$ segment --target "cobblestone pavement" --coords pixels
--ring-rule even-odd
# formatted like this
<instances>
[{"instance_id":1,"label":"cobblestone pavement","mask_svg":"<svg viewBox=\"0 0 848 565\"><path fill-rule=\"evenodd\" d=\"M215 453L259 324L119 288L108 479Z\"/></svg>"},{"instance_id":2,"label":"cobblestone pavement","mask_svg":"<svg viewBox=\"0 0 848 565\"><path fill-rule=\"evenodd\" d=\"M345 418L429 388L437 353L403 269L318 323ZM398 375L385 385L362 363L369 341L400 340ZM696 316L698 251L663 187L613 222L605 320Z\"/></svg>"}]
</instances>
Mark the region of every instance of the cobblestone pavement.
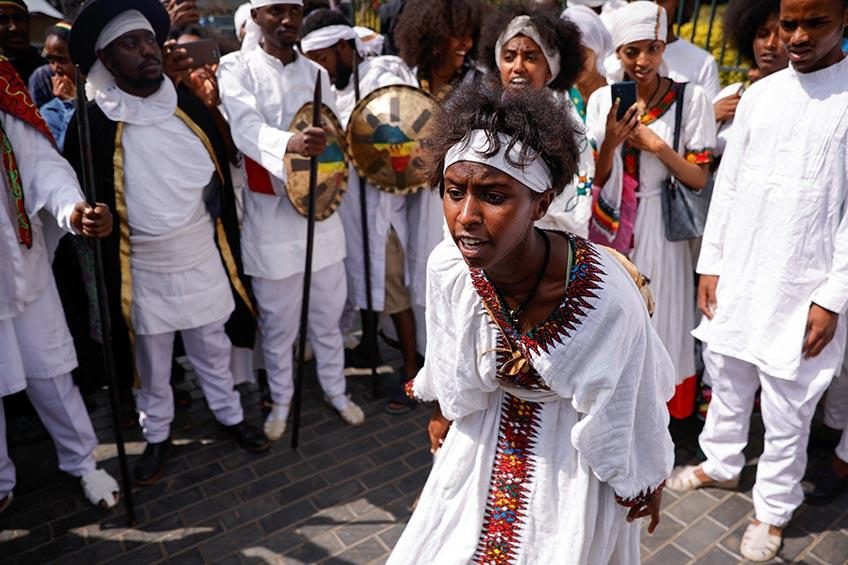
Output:
<instances>
[{"instance_id":1,"label":"cobblestone pavement","mask_svg":"<svg viewBox=\"0 0 848 565\"><path fill-rule=\"evenodd\" d=\"M411 514L410 507L427 478L431 459L424 430L430 409L422 406L404 416L392 417L381 412L384 401L371 399L368 380L350 379L350 389L366 410L367 422L360 428L348 428L322 400L314 377L307 384L300 449L289 448L289 433L266 454L246 454L221 433L190 378L181 387L190 389L195 401L189 410L179 415L173 433L176 443L165 477L152 487L135 489L139 526L128 529L122 507L110 512L88 506L77 482L58 471L52 445L47 437L12 448L19 479L14 503L0 518L0 563L153 563L167 560L176 563L314 563L363 564L384 562ZM709 489L680 496L665 492L663 521L653 536L642 535L644 563L668 565L687 563L731 564L740 562L737 545L752 512L751 492L755 460L752 456L739 493ZM787 530L780 561L830 565L848 562L848 496L825 507L802 507ZM92 414L101 441L97 458L117 478L117 467L105 394L96 394ZM258 424L262 420L255 386L242 393L248 420ZM673 428L679 444L693 448L698 424L691 422ZM127 433L131 465L144 448L139 431ZM677 450L680 463L694 460L694 453L687 448ZM755 421L751 437L761 437L762 429ZM813 459L826 457L825 452L812 452ZM751 456L761 448L752 445Z\"/></svg>"}]
</instances>

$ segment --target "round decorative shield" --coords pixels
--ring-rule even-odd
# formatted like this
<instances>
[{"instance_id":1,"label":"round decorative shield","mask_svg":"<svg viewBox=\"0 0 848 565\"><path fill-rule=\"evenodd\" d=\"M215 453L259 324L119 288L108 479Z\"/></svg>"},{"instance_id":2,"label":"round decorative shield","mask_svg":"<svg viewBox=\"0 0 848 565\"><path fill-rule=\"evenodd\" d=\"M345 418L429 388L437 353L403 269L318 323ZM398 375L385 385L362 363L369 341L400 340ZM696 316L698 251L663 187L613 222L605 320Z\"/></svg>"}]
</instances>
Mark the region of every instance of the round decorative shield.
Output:
<instances>
[{"instance_id":1,"label":"round decorative shield","mask_svg":"<svg viewBox=\"0 0 848 565\"><path fill-rule=\"evenodd\" d=\"M318 179L316 187L316 221L322 221L331 216L338 207L347 188L348 166L345 156L346 139L340 123L330 108L322 104L321 111L322 122L327 132L327 145L323 153L318 156ZM287 192L290 201L295 209L303 216L308 216L310 158L294 154L286 154L284 161L288 177ZM296 114L288 131L298 133L312 125L313 103L306 103Z\"/></svg>"},{"instance_id":2,"label":"round decorative shield","mask_svg":"<svg viewBox=\"0 0 848 565\"><path fill-rule=\"evenodd\" d=\"M352 112L346 132L349 156L359 174L382 190L401 195L414 193L428 185L419 143L428 135L438 104L434 97L422 90L404 85L393 85L377 89L361 100Z\"/></svg>"}]
</instances>

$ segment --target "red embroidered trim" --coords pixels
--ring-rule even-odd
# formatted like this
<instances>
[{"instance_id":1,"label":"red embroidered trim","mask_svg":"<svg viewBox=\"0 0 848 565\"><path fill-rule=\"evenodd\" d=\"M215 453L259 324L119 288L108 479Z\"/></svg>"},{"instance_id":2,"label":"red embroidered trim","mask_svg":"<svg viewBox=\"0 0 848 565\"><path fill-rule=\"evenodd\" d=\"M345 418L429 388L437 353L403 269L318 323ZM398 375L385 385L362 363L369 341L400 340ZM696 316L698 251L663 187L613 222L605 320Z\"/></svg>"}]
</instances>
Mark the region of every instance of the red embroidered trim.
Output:
<instances>
[{"instance_id":1,"label":"red embroidered trim","mask_svg":"<svg viewBox=\"0 0 848 565\"><path fill-rule=\"evenodd\" d=\"M490 484L490 490L480 538L473 562L488 565L514 564L518 549L520 532L524 519L527 503L528 484L532 477L535 467L533 455L541 404L528 402L507 394L503 402L500 423L499 436Z\"/></svg>"},{"instance_id":2,"label":"red embroidered trim","mask_svg":"<svg viewBox=\"0 0 848 565\"><path fill-rule=\"evenodd\" d=\"M414 383L415 379L411 379L405 383L404 388L404 392L407 397L412 400L417 402L421 402L423 400L417 396L414 391Z\"/></svg>"},{"instance_id":3,"label":"red embroidered trim","mask_svg":"<svg viewBox=\"0 0 848 565\"><path fill-rule=\"evenodd\" d=\"M700 165L701 164L711 164L714 158L712 149L705 149L700 151L688 151L686 154L686 159L688 162Z\"/></svg>"},{"instance_id":4,"label":"red embroidered trim","mask_svg":"<svg viewBox=\"0 0 848 565\"><path fill-rule=\"evenodd\" d=\"M626 499L619 497L621 496L616 495L616 502L620 505L629 508L642 506L648 503L652 498L663 490L665 486L665 481L663 481L656 487L642 492L638 495L634 497Z\"/></svg>"}]
</instances>

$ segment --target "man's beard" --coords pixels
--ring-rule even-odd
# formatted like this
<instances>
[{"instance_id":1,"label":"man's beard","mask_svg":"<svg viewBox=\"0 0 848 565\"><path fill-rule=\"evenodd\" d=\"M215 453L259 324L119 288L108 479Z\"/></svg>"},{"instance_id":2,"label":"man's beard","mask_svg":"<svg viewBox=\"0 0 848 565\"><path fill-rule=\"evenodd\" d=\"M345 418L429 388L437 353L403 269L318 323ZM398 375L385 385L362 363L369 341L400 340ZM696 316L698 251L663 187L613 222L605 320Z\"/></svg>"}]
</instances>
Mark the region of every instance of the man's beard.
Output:
<instances>
[{"instance_id":1,"label":"man's beard","mask_svg":"<svg viewBox=\"0 0 848 565\"><path fill-rule=\"evenodd\" d=\"M124 82L130 87L135 90L144 90L158 86L164 81L164 73L155 78L148 78L141 76L137 78L124 77Z\"/></svg>"},{"instance_id":2,"label":"man's beard","mask_svg":"<svg viewBox=\"0 0 848 565\"><path fill-rule=\"evenodd\" d=\"M341 68L337 70L335 82L336 90L343 90L347 88L350 83L353 72L352 73L352 68Z\"/></svg>"}]
</instances>

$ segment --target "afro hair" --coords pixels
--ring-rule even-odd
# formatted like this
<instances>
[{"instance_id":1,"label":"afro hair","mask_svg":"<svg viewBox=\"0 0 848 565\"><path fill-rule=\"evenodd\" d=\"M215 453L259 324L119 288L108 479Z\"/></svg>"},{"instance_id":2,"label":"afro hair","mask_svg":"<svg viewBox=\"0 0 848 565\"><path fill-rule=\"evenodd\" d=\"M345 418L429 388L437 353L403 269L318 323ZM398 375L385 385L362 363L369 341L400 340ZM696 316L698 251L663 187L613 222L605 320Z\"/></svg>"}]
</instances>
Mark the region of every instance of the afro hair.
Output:
<instances>
[{"instance_id":1,"label":"afro hair","mask_svg":"<svg viewBox=\"0 0 848 565\"><path fill-rule=\"evenodd\" d=\"M725 13L724 20L724 31L725 35L743 58L754 63L753 43L760 28L767 22L770 17L778 15L780 10L780 0L731 0Z\"/></svg>"},{"instance_id":2,"label":"afro hair","mask_svg":"<svg viewBox=\"0 0 848 565\"><path fill-rule=\"evenodd\" d=\"M482 18L484 8L481 0L408 0L399 18L394 31L394 41L401 57L409 66L427 70L432 68L435 57L439 57L451 36L471 35L475 45L479 38L479 23Z\"/></svg>"},{"instance_id":3,"label":"afro hair","mask_svg":"<svg viewBox=\"0 0 848 565\"><path fill-rule=\"evenodd\" d=\"M493 11L484 23L477 52L477 61L493 73L498 70L495 48L500 35L513 18L523 15L529 15L543 42L559 51L561 69L559 73L548 86L554 90L566 90L574 84L584 65L584 54L581 44L581 34L579 28L569 20L561 19L558 11L533 6L529 1L506 4Z\"/></svg>"},{"instance_id":4,"label":"afro hair","mask_svg":"<svg viewBox=\"0 0 848 565\"><path fill-rule=\"evenodd\" d=\"M554 111L550 92L528 89L504 89L498 77L489 75L482 80L463 84L446 100L436 117L431 136L425 141L424 146L427 153L431 186L443 186L443 169L446 154L451 147L465 138L471 130L482 129L491 134L491 155L500 151L500 143L496 133L503 133L511 138L510 145L518 142L538 153L551 172L551 187L557 195L571 182L576 171L580 151L577 139L582 130L568 110Z\"/></svg>"}]
</instances>

